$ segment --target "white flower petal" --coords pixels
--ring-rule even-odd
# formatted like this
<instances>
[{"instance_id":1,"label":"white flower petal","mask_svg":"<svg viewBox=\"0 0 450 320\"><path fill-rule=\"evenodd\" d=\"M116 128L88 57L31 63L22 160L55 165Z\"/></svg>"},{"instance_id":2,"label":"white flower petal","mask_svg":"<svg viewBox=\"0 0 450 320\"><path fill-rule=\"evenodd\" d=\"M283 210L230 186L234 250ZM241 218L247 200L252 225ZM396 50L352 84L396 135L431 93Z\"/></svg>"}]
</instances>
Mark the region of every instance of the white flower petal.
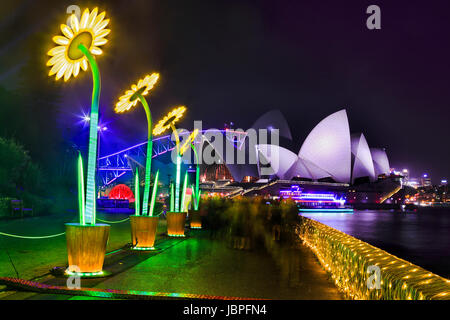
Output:
<instances>
[{"instance_id":1,"label":"white flower petal","mask_svg":"<svg viewBox=\"0 0 450 320\"><path fill-rule=\"evenodd\" d=\"M65 38L67 37L61 36L54 36L53 39L53 41L57 44L64 46L64 45L68 45L69 43L69 39Z\"/></svg>"},{"instance_id":2,"label":"white flower petal","mask_svg":"<svg viewBox=\"0 0 450 320\"><path fill-rule=\"evenodd\" d=\"M64 81L70 80L68 79L71 77L73 69L73 64L69 64L68 67L65 72L64 77Z\"/></svg>"},{"instance_id":3,"label":"white flower petal","mask_svg":"<svg viewBox=\"0 0 450 320\"><path fill-rule=\"evenodd\" d=\"M94 47L91 47L90 52L95 55L100 55L104 52L99 48L97 47L92 46Z\"/></svg>"},{"instance_id":4,"label":"white flower petal","mask_svg":"<svg viewBox=\"0 0 450 320\"><path fill-rule=\"evenodd\" d=\"M98 10L97 6L96 8L94 8L89 17L88 22L87 24L88 28L92 28L93 26L93 24L97 16Z\"/></svg>"},{"instance_id":5,"label":"white flower petal","mask_svg":"<svg viewBox=\"0 0 450 320\"><path fill-rule=\"evenodd\" d=\"M64 61L65 57L64 58L64 54L59 54L54 56L47 62L47 66L51 66L59 62L60 61Z\"/></svg>"},{"instance_id":6,"label":"white flower petal","mask_svg":"<svg viewBox=\"0 0 450 320\"><path fill-rule=\"evenodd\" d=\"M78 32L80 28L79 29L79 24L78 19L75 14L72 14L70 18L71 27L74 32L76 33Z\"/></svg>"},{"instance_id":7,"label":"white flower petal","mask_svg":"<svg viewBox=\"0 0 450 320\"><path fill-rule=\"evenodd\" d=\"M106 44L108 40L103 38L104 39L98 39L94 40L93 45L96 46L100 46Z\"/></svg>"},{"instance_id":8,"label":"white flower petal","mask_svg":"<svg viewBox=\"0 0 450 320\"><path fill-rule=\"evenodd\" d=\"M93 30L94 34L101 31L103 29L108 25L109 21L109 19L107 19L103 21L93 27Z\"/></svg>"},{"instance_id":9,"label":"white flower petal","mask_svg":"<svg viewBox=\"0 0 450 320\"><path fill-rule=\"evenodd\" d=\"M71 30L67 25L63 24L61 24L60 28L62 32L64 35L65 36L69 39L70 39L74 36Z\"/></svg>"},{"instance_id":10,"label":"white flower petal","mask_svg":"<svg viewBox=\"0 0 450 320\"><path fill-rule=\"evenodd\" d=\"M85 9L82 15L80 23L80 29L84 29L87 28L89 16L89 9Z\"/></svg>"},{"instance_id":11,"label":"white flower petal","mask_svg":"<svg viewBox=\"0 0 450 320\"><path fill-rule=\"evenodd\" d=\"M82 60L81 63L81 68L85 71L87 71L88 67L88 64L86 58Z\"/></svg>"},{"instance_id":12,"label":"white flower petal","mask_svg":"<svg viewBox=\"0 0 450 320\"><path fill-rule=\"evenodd\" d=\"M53 56L57 55L61 53L64 53L66 48L65 46L59 46L55 47L50 50L49 50L47 54L51 56Z\"/></svg>"},{"instance_id":13,"label":"white flower petal","mask_svg":"<svg viewBox=\"0 0 450 320\"><path fill-rule=\"evenodd\" d=\"M78 61L76 62L75 62L73 71L74 77L77 77L78 73L79 75L80 67L80 62Z\"/></svg>"},{"instance_id":14,"label":"white flower petal","mask_svg":"<svg viewBox=\"0 0 450 320\"><path fill-rule=\"evenodd\" d=\"M63 61L57 61L59 62L55 64L51 69L49 73L49 76L51 76L57 73L60 68L62 67L65 62L65 60L61 60Z\"/></svg>"},{"instance_id":15,"label":"white flower petal","mask_svg":"<svg viewBox=\"0 0 450 320\"><path fill-rule=\"evenodd\" d=\"M56 75L56 78L57 80L61 78L64 74L68 66L68 63L64 62L63 66L60 68Z\"/></svg>"},{"instance_id":16,"label":"white flower petal","mask_svg":"<svg viewBox=\"0 0 450 320\"><path fill-rule=\"evenodd\" d=\"M104 29L100 31L99 31L96 33L95 34L96 38L101 38L107 36L110 32L112 30L108 29Z\"/></svg>"}]
</instances>

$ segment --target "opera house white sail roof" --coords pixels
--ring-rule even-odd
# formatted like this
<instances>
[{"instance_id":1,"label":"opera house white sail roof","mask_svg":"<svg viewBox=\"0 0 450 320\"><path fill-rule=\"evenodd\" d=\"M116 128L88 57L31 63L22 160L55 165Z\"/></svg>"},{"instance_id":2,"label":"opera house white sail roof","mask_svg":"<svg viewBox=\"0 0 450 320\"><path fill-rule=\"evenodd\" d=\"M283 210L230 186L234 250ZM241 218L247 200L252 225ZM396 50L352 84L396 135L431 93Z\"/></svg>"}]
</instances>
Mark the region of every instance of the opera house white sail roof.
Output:
<instances>
[{"instance_id":1,"label":"opera house white sail roof","mask_svg":"<svg viewBox=\"0 0 450 320\"><path fill-rule=\"evenodd\" d=\"M286 148L263 140L259 143L254 139L250 139L247 135L234 149L233 144L229 139L224 139L225 146L223 150L216 150L216 155L228 168L235 181L241 181L246 176L259 177L269 177L274 176L284 180L290 180L295 177L304 178L312 180L329 179L339 183L354 183L357 178L368 177L370 181L375 181L380 174L390 174L389 162L385 150L378 148L370 148L364 135L360 133L351 135L346 109L342 109L326 117L315 126L306 138L297 154ZM256 121L252 128L256 130L263 129L278 129L279 135L291 140L292 136L286 120L278 109L265 114ZM226 150L238 151L247 161L255 156L259 159L255 162L233 162L227 161L228 157Z\"/></svg>"},{"instance_id":2,"label":"opera house white sail roof","mask_svg":"<svg viewBox=\"0 0 450 320\"><path fill-rule=\"evenodd\" d=\"M375 174L377 177L382 174L384 174L388 175L390 172L390 167L388 158L385 150L381 148L370 148L371 154L373 161L374 164Z\"/></svg>"},{"instance_id":3,"label":"opera house white sail roof","mask_svg":"<svg viewBox=\"0 0 450 320\"><path fill-rule=\"evenodd\" d=\"M356 178L369 177L370 181L375 181L375 173L374 166L370 149L363 133L359 133L357 134L352 134L351 139L351 148L353 159L352 182L354 182Z\"/></svg>"},{"instance_id":4,"label":"opera house white sail roof","mask_svg":"<svg viewBox=\"0 0 450 320\"><path fill-rule=\"evenodd\" d=\"M354 182L356 178L367 177L373 182L382 173L389 174L389 163L385 150L377 148L370 148L364 135L360 133L351 136L346 110L344 109L330 115L317 124L306 138L300 149L298 155L287 149L279 146L264 144L257 145L257 149L260 155L264 156L270 163L271 175L275 175L279 178L288 180L294 177L299 177L314 180L329 178L337 182L344 183ZM259 175L267 175L267 167L259 170Z\"/></svg>"},{"instance_id":5,"label":"opera house white sail roof","mask_svg":"<svg viewBox=\"0 0 450 320\"><path fill-rule=\"evenodd\" d=\"M299 157L312 163L319 168L328 173L329 177L338 182L349 182L351 175L351 146L349 125L345 108L330 115L317 124L305 140L299 152Z\"/></svg>"}]
</instances>

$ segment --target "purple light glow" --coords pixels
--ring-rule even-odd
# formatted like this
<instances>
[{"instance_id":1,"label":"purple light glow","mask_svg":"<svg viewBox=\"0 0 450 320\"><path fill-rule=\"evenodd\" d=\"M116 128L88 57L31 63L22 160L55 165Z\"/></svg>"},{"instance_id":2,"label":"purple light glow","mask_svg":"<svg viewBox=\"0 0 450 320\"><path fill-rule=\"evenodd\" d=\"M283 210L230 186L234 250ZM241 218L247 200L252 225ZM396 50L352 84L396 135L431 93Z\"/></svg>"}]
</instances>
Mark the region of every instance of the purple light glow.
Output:
<instances>
[{"instance_id":1,"label":"purple light glow","mask_svg":"<svg viewBox=\"0 0 450 320\"><path fill-rule=\"evenodd\" d=\"M299 186L295 185L289 190L280 190L280 196L283 198L290 198L298 202L304 202L333 203L338 203L344 206L346 200L342 198L337 198L336 194L330 193L311 193L303 192Z\"/></svg>"}]
</instances>

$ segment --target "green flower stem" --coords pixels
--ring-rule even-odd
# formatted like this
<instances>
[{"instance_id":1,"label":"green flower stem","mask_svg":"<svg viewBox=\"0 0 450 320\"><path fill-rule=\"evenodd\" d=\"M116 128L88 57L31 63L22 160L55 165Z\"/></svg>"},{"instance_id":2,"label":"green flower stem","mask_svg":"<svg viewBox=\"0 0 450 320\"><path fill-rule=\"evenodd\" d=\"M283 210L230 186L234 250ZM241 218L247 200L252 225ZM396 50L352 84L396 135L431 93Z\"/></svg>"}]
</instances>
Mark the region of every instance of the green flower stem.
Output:
<instances>
[{"instance_id":1,"label":"green flower stem","mask_svg":"<svg viewBox=\"0 0 450 320\"><path fill-rule=\"evenodd\" d=\"M199 165L199 160L197 151L193 143L191 143L191 148L193 149L196 159L196 181L195 188L193 193L194 197L194 209L198 211L199 205L200 196L199 187L200 170Z\"/></svg>"},{"instance_id":2,"label":"green flower stem","mask_svg":"<svg viewBox=\"0 0 450 320\"><path fill-rule=\"evenodd\" d=\"M145 98L141 94L137 94L137 95L143 106L146 114L148 127L148 137L147 150L146 161L145 178L145 182L143 200L142 211L142 215L146 216L148 215L153 216L153 211L152 213L151 209L149 214L149 201L151 178L151 170L152 152L153 148L152 147L153 143L152 138L152 119L150 110L147 102Z\"/></svg>"},{"instance_id":3,"label":"green flower stem","mask_svg":"<svg viewBox=\"0 0 450 320\"><path fill-rule=\"evenodd\" d=\"M170 211L173 212L175 211L174 206L174 186L172 182L170 185Z\"/></svg>"},{"instance_id":4,"label":"green flower stem","mask_svg":"<svg viewBox=\"0 0 450 320\"><path fill-rule=\"evenodd\" d=\"M83 162L81 154L81 152L79 152L78 161L78 195L79 209L79 213L80 225L85 225L85 198L84 183Z\"/></svg>"},{"instance_id":5,"label":"green flower stem","mask_svg":"<svg viewBox=\"0 0 450 320\"><path fill-rule=\"evenodd\" d=\"M177 155L176 162L176 172L175 191L175 212L181 212L180 209L180 184L181 164L181 157L178 153Z\"/></svg>"},{"instance_id":6,"label":"green flower stem","mask_svg":"<svg viewBox=\"0 0 450 320\"><path fill-rule=\"evenodd\" d=\"M89 140L88 157L87 178L86 201L85 218L84 220L86 224L95 225L96 219L96 189L95 182L97 158L98 123L99 113L99 99L101 87L100 73L95 59L84 45L80 44L78 47L87 58L91 68L93 83L93 87L91 107L90 118Z\"/></svg>"},{"instance_id":7,"label":"green flower stem","mask_svg":"<svg viewBox=\"0 0 450 320\"><path fill-rule=\"evenodd\" d=\"M188 182L188 173L186 172L185 174L183 186L181 197L181 203L179 211L182 212L186 211L185 210L185 198L186 190Z\"/></svg>"},{"instance_id":8,"label":"green flower stem","mask_svg":"<svg viewBox=\"0 0 450 320\"><path fill-rule=\"evenodd\" d=\"M154 184L152 194L150 205L150 216L153 216L154 209L155 205L157 192L158 188L159 172L159 170L157 170L156 175L154 180Z\"/></svg>"},{"instance_id":9,"label":"green flower stem","mask_svg":"<svg viewBox=\"0 0 450 320\"><path fill-rule=\"evenodd\" d=\"M135 215L138 216L140 215L140 186L139 173L139 169L140 168L136 167L135 182Z\"/></svg>"},{"instance_id":10,"label":"green flower stem","mask_svg":"<svg viewBox=\"0 0 450 320\"><path fill-rule=\"evenodd\" d=\"M176 142L177 157L176 160L176 170L175 191L175 206L174 208L175 212L180 212L180 183L181 165L180 144L178 132L173 124L171 124L171 128L175 136Z\"/></svg>"}]
</instances>

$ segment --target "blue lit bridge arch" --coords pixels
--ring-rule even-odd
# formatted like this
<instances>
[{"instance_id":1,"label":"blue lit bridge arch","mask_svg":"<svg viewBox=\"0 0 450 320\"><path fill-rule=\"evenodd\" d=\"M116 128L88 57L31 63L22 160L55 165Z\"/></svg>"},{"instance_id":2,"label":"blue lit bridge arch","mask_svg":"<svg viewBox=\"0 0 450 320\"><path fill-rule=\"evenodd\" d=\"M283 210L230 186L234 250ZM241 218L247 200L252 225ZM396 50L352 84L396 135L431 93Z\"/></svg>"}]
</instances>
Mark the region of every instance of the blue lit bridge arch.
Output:
<instances>
[{"instance_id":1,"label":"blue lit bridge arch","mask_svg":"<svg viewBox=\"0 0 450 320\"><path fill-rule=\"evenodd\" d=\"M104 156L98 158L97 170L98 180L101 187L108 186L119 178L138 169L145 169L145 163L141 161L146 158L147 141L143 142L108 155ZM195 142L197 144L205 142L205 132L210 132L219 131L227 139L233 143L236 147L241 148L247 134L245 131L221 130L211 129L199 131L203 139L196 139ZM153 138L153 150L152 159L172 151L175 147L175 141L173 141L170 134L164 136ZM180 138L184 140L191 132L187 131L180 132ZM226 133L228 132L233 134L228 135Z\"/></svg>"}]
</instances>

